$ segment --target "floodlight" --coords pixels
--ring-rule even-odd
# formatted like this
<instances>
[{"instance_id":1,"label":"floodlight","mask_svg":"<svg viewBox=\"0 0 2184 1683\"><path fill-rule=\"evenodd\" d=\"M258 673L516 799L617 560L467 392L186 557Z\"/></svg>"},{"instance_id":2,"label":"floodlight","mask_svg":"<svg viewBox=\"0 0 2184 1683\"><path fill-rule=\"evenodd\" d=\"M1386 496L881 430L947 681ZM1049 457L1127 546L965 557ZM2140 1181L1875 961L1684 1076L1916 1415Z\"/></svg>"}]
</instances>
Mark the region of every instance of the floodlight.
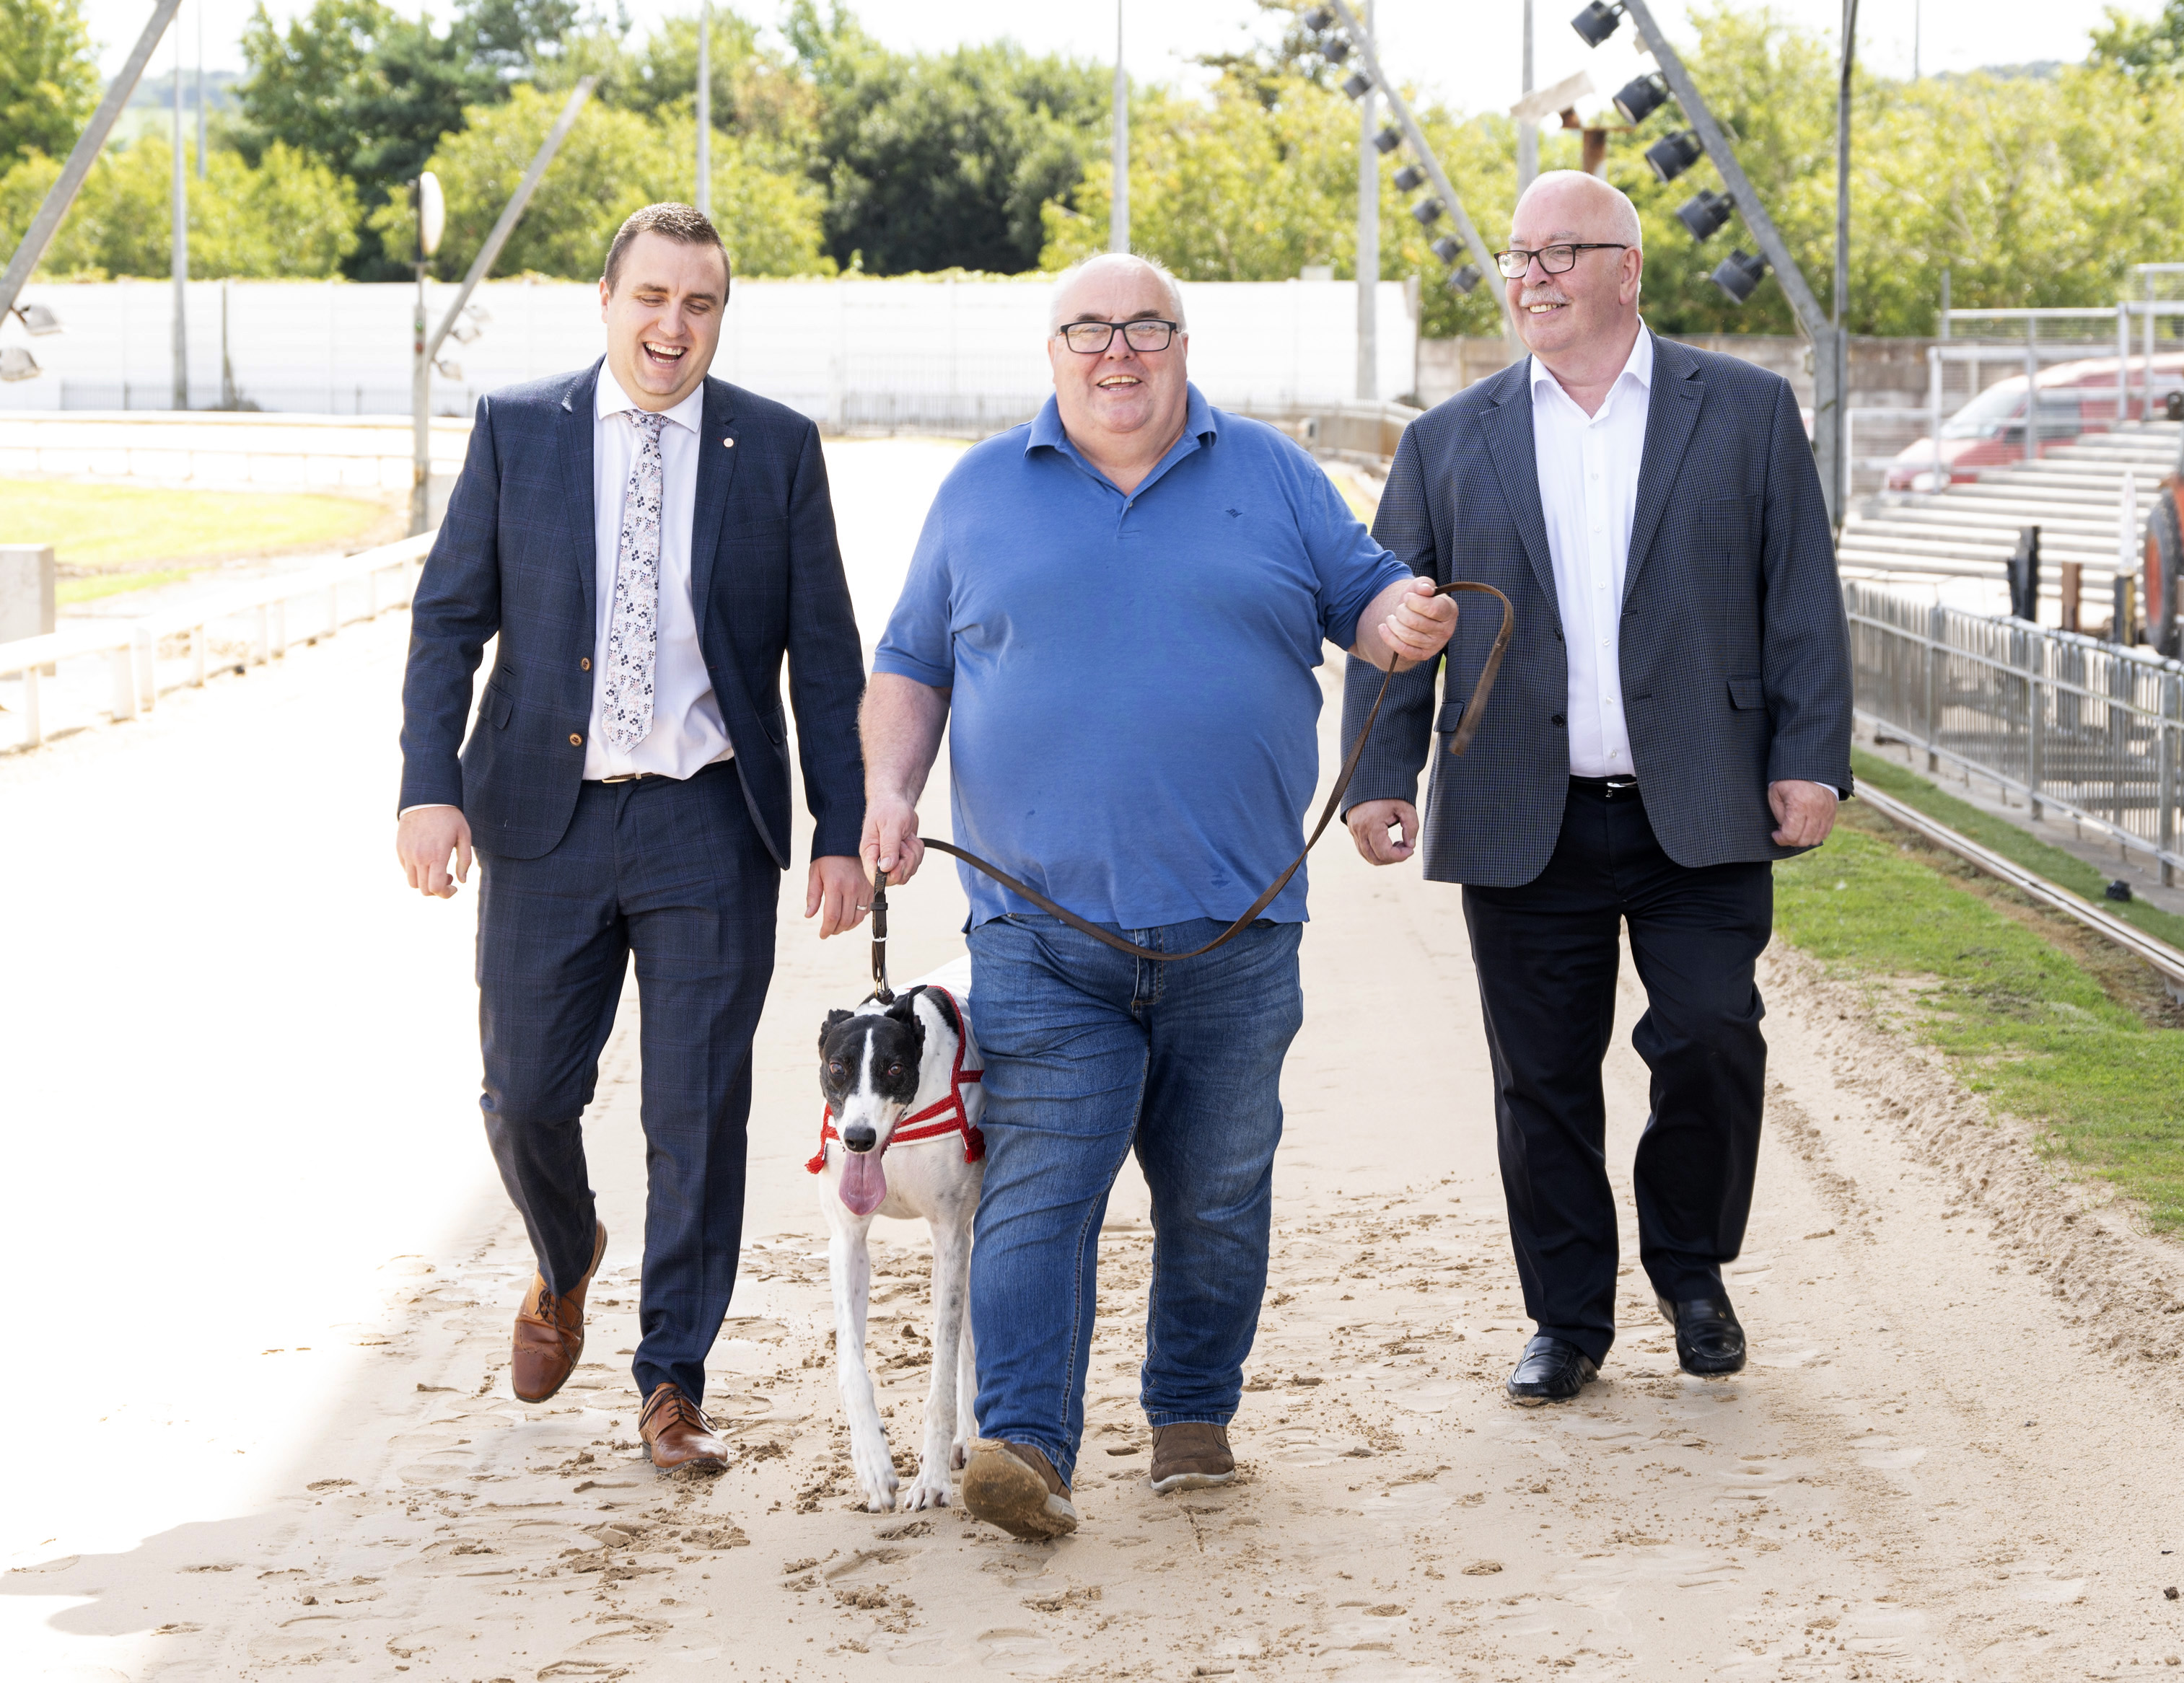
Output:
<instances>
[{"instance_id":1,"label":"floodlight","mask_svg":"<svg viewBox=\"0 0 2184 1683\"><path fill-rule=\"evenodd\" d=\"M1342 91L1352 99L1361 99L1373 90L1373 80L1362 70L1352 73L1342 85Z\"/></svg>"},{"instance_id":2,"label":"floodlight","mask_svg":"<svg viewBox=\"0 0 2184 1683\"><path fill-rule=\"evenodd\" d=\"M13 382L37 377L41 371L34 358L27 349L20 346L0 347L0 381Z\"/></svg>"},{"instance_id":3,"label":"floodlight","mask_svg":"<svg viewBox=\"0 0 2184 1683\"><path fill-rule=\"evenodd\" d=\"M1468 295L1477 287L1484 277L1482 272L1474 265L1466 263L1455 270L1450 277L1449 284L1460 293Z\"/></svg>"},{"instance_id":4,"label":"floodlight","mask_svg":"<svg viewBox=\"0 0 2184 1683\"><path fill-rule=\"evenodd\" d=\"M1696 196L1678 209L1675 215L1696 241L1704 242L1728 221L1734 209L1734 202L1729 196L1702 189Z\"/></svg>"},{"instance_id":5,"label":"floodlight","mask_svg":"<svg viewBox=\"0 0 2184 1683\"><path fill-rule=\"evenodd\" d=\"M1414 192L1426 184L1428 178L1425 172L1414 164L1407 164L1394 174L1393 181L1398 190L1404 192Z\"/></svg>"},{"instance_id":6,"label":"floodlight","mask_svg":"<svg viewBox=\"0 0 2184 1683\"><path fill-rule=\"evenodd\" d=\"M417 182L417 206L419 223L419 246L422 257L429 258L437 253L444 227L445 215L444 198L440 184L433 172L427 170L421 173Z\"/></svg>"},{"instance_id":7,"label":"floodlight","mask_svg":"<svg viewBox=\"0 0 2184 1683\"><path fill-rule=\"evenodd\" d=\"M1656 73L1639 76L1627 84L1614 96L1612 103L1618 112L1634 125L1641 123L1667 100L1669 93L1663 79Z\"/></svg>"},{"instance_id":8,"label":"floodlight","mask_svg":"<svg viewBox=\"0 0 2184 1683\"><path fill-rule=\"evenodd\" d=\"M1714 270L1710 278L1729 298L1731 302L1741 305L1747 301L1765 275L1767 265L1763 259L1752 256L1740 249L1732 252Z\"/></svg>"},{"instance_id":9,"label":"floodlight","mask_svg":"<svg viewBox=\"0 0 2184 1683\"><path fill-rule=\"evenodd\" d=\"M1429 248L1436 257L1447 265L1455 265L1463 255L1465 248L1453 235L1445 235L1432 242Z\"/></svg>"},{"instance_id":10,"label":"floodlight","mask_svg":"<svg viewBox=\"0 0 2184 1683\"><path fill-rule=\"evenodd\" d=\"M472 303L466 305L463 313L468 316L481 328L489 325L492 318L489 313L481 304Z\"/></svg>"},{"instance_id":11,"label":"floodlight","mask_svg":"<svg viewBox=\"0 0 2184 1683\"><path fill-rule=\"evenodd\" d=\"M1375 135L1373 143L1379 152L1384 154L1392 153L1403 144L1403 136L1398 128L1390 126L1383 129Z\"/></svg>"},{"instance_id":12,"label":"floodlight","mask_svg":"<svg viewBox=\"0 0 2184 1683\"><path fill-rule=\"evenodd\" d=\"M1603 0L1593 0L1572 21L1572 26L1589 47L1597 47L1615 33L1620 23L1621 5L1603 3Z\"/></svg>"},{"instance_id":13,"label":"floodlight","mask_svg":"<svg viewBox=\"0 0 2184 1683\"><path fill-rule=\"evenodd\" d=\"M1429 197L1413 205L1411 213L1416 220L1423 226L1430 226L1442 214L1444 207L1439 198Z\"/></svg>"},{"instance_id":14,"label":"floodlight","mask_svg":"<svg viewBox=\"0 0 2184 1683\"><path fill-rule=\"evenodd\" d=\"M443 359L435 362L434 368L442 377L451 382L460 382L463 377L460 364L449 359Z\"/></svg>"},{"instance_id":15,"label":"floodlight","mask_svg":"<svg viewBox=\"0 0 2184 1683\"><path fill-rule=\"evenodd\" d=\"M1346 36L1338 35L1321 43L1318 49L1323 59L1331 64L1339 64L1349 58L1351 49L1351 43Z\"/></svg>"},{"instance_id":16,"label":"floodlight","mask_svg":"<svg viewBox=\"0 0 2184 1683\"><path fill-rule=\"evenodd\" d=\"M28 332L34 336L43 336L58 333L64 331L64 325L50 307L41 302L14 305L14 312Z\"/></svg>"},{"instance_id":17,"label":"floodlight","mask_svg":"<svg viewBox=\"0 0 2184 1683\"><path fill-rule=\"evenodd\" d=\"M1314 33L1323 31L1332 25L1335 20L1335 14L1331 8L1323 6L1316 8L1304 14L1301 21L1305 29Z\"/></svg>"},{"instance_id":18,"label":"floodlight","mask_svg":"<svg viewBox=\"0 0 2184 1683\"><path fill-rule=\"evenodd\" d=\"M460 317L448 328L448 336L454 339L458 343L466 345L481 337L482 330L468 320Z\"/></svg>"},{"instance_id":19,"label":"floodlight","mask_svg":"<svg viewBox=\"0 0 2184 1683\"><path fill-rule=\"evenodd\" d=\"M1646 149L1643 156L1659 180L1664 183L1674 180L1704 155L1703 147L1691 131L1681 131L1665 137Z\"/></svg>"}]
</instances>

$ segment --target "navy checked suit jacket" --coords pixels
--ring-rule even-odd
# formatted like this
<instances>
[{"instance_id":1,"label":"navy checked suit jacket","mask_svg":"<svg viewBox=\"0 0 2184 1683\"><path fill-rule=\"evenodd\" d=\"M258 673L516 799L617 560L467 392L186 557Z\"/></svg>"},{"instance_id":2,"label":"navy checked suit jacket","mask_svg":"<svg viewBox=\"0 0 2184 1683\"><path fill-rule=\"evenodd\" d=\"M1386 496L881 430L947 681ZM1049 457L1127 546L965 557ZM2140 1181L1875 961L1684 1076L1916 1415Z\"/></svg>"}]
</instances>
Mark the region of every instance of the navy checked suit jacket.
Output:
<instances>
[{"instance_id":1,"label":"navy checked suit jacket","mask_svg":"<svg viewBox=\"0 0 2184 1683\"><path fill-rule=\"evenodd\" d=\"M1626 725L1650 822L1669 857L1686 867L1786 857L1800 850L1774 845L1768 783L1806 779L1850 791L1851 684L1846 621L1821 488L1792 390L1780 377L1741 360L1657 338L1647 426L1626 567L1618 658ZM1373 531L1419 576L1493 583L1515 605L1515 636L1475 738L1462 759L1445 752L1500 621L1491 599L1462 596L1459 628L1443 659L1398 675L1344 803L1416 799L1418 772L1431 759L1422 851L1428 878L1494 887L1523 886L1545 869L1558 836L1568 789L1568 661L1536 472L1529 364L1523 360L1416 419L1401 437ZM1344 748L1354 743L1383 675L1354 659L1345 679ZM1435 670L1445 663L1446 699L1435 703Z\"/></svg>"},{"instance_id":2,"label":"navy checked suit jacket","mask_svg":"<svg viewBox=\"0 0 2184 1683\"><path fill-rule=\"evenodd\" d=\"M413 633L404 691L402 807L443 802L462 809L478 848L510 858L539 858L559 844L576 809L593 689L598 586L593 508L595 363L588 369L505 389L480 399L468 454L412 605ZM856 855L863 816L862 766L855 718L863 685L862 650L840 557L817 428L796 411L710 376L706 380L692 542L692 588L701 648L752 820L778 866L790 865L790 781L779 677L786 657L807 801L816 821L814 856ZM462 735L484 644L498 633L498 652L467 744Z\"/></svg>"}]
</instances>

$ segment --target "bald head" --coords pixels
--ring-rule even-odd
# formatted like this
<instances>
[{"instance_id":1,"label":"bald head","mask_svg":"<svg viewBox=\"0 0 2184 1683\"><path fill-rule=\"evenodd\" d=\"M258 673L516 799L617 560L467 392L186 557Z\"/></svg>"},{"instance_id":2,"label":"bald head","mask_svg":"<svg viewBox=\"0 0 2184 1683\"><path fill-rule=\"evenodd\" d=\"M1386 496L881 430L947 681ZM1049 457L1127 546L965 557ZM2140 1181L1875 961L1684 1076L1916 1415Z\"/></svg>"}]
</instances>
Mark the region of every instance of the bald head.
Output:
<instances>
[{"instance_id":1,"label":"bald head","mask_svg":"<svg viewBox=\"0 0 2184 1683\"><path fill-rule=\"evenodd\" d=\"M1066 322L1096 312L1080 309L1081 295L1097 291L1105 296L1120 286L1135 296L1149 285L1158 289L1158 302L1154 305L1182 328L1187 328L1183 303L1175 277L1159 262L1128 253L1101 253L1079 261L1061 273L1056 281L1050 308L1050 333L1056 332Z\"/></svg>"},{"instance_id":2,"label":"bald head","mask_svg":"<svg viewBox=\"0 0 2184 1683\"><path fill-rule=\"evenodd\" d=\"M1540 175L1520 198L1513 220L1513 235L1515 226L1543 220L1582 239L1611 241L1642 251L1642 229L1635 206L1627 195L1602 179L1580 170L1555 170Z\"/></svg>"}]
</instances>

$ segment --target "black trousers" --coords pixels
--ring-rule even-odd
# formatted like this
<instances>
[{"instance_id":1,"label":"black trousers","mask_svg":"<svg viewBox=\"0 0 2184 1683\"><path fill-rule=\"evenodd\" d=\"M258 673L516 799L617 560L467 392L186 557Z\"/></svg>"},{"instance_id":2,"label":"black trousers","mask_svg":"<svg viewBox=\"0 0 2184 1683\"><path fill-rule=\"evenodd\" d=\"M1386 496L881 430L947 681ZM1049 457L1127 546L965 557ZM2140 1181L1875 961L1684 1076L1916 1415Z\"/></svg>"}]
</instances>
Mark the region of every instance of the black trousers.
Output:
<instances>
[{"instance_id":1,"label":"black trousers","mask_svg":"<svg viewBox=\"0 0 2184 1683\"><path fill-rule=\"evenodd\" d=\"M646 1140L648 1190L635 1379L641 1395L669 1380L701 1400L705 1362L730 1304L741 1241L753 1038L772 976L780 873L751 822L734 766L722 761L682 782L664 777L582 787L569 830L556 848L538 860L484 857L477 950L487 1134L505 1188L525 1220L542 1274L556 1292L573 1289L591 1260L594 1214L581 1123L633 954L640 1000L641 1119Z\"/></svg>"},{"instance_id":2,"label":"black trousers","mask_svg":"<svg viewBox=\"0 0 2184 1683\"><path fill-rule=\"evenodd\" d=\"M1737 1256L1748 1218L1760 1132L1766 1051L1753 966L1771 931L1772 868L1765 861L1687 869L1668 857L1656 839L1636 788L1616 791L1573 780L1557 848L1540 877L1518 889L1465 887L1464 902L1495 1076L1500 1166L1526 1311L1542 1333L1574 1343L1599 1362L1613 1345L1618 1249L1616 1212L1606 1166L1602 1066L1613 1031L1620 925L1627 922L1632 953L1649 1001L1632 1041L1651 1071L1651 1110L1633 1165L1641 1260L1658 1295L1679 1302L1717 1293L1722 1265Z\"/></svg>"}]
</instances>

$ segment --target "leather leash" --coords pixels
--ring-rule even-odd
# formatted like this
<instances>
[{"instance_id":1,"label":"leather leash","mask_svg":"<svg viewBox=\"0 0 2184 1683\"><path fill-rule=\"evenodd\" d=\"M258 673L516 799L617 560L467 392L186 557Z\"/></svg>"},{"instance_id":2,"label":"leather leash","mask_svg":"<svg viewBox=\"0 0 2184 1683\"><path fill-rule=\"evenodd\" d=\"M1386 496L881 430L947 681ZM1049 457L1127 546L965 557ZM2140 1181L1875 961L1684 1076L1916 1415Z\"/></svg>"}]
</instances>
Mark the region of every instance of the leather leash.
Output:
<instances>
[{"instance_id":1,"label":"leather leash","mask_svg":"<svg viewBox=\"0 0 2184 1683\"><path fill-rule=\"evenodd\" d=\"M1160 952L1130 942L1070 911L986 860L946 842L920 836L922 845L958 859L1078 932L1134 957L1160 962L1175 962L1201 956L1225 945L1247 929L1285 888L1334 819L1376 724L1396 672L1389 668L1363 727L1349 753L1316 825L1296 858L1230 926L1206 945L1184 953ZM1453 756L1463 755L1475 736L1514 629L1514 606L1495 586L1461 579L1436 588L1435 596L1469 592L1491 596L1502 604L1502 620L1447 750ZM895 999L887 980L887 873L877 871L872 906L873 997L884 1006Z\"/></svg>"}]
</instances>

